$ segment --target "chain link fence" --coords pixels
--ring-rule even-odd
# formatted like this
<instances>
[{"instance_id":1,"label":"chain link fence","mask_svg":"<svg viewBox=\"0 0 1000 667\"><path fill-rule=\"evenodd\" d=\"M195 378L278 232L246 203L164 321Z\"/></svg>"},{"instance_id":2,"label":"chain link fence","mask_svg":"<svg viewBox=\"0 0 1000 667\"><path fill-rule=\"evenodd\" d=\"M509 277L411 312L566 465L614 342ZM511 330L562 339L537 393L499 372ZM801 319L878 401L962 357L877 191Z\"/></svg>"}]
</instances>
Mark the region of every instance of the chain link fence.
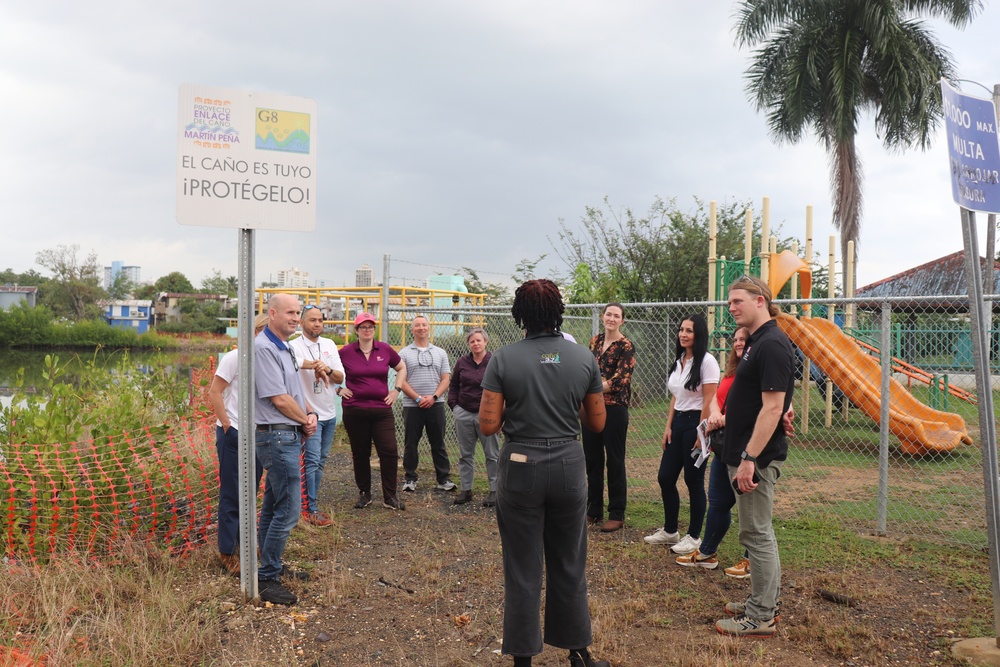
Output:
<instances>
[{"instance_id":1,"label":"chain link fence","mask_svg":"<svg viewBox=\"0 0 1000 667\"><path fill-rule=\"evenodd\" d=\"M895 299L847 299L776 302L785 314L778 322L797 346L797 381L794 403L796 429L775 503L776 517L833 520L859 531L877 534L920 536L979 548L987 543L976 389L966 296ZM624 333L635 345L636 355L627 455L630 505L637 502L661 503L656 479L670 397L666 386L680 323L692 313L701 313L717 326L712 332L712 350L724 368L733 335L722 302L625 303ZM515 326L508 307L486 307L473 310L391 308L391 318L408 321L419 313L431 318L433 343L447 350L452 363L467 350L463 333L473 326L483 326L489 334L488 350L518 341L524 333ZM563 330L585 345L600 330L602 305L567 305ZM454 473L457 477L458 444L448 415L447 443ZM1000 373L1000 331L990 331L993 366ZM431 458L425 438L420 443L421 470L430 470ZM409 343L408 331L389 331L393 344ZM477 449L477 482L485 480L485 465ZM402 447L401 408L397 407L397 432ZM1000 376L993 375L991 385L995 392Z\"/></svg>"}]
</instances>

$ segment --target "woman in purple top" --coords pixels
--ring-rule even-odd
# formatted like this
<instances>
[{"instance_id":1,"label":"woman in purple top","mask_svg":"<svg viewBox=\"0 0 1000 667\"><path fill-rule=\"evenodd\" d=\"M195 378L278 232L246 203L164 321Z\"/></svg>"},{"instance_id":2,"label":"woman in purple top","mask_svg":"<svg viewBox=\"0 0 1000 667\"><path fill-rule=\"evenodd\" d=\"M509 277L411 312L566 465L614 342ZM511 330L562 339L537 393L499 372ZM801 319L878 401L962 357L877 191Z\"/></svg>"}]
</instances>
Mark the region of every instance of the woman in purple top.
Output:
<instances>
[{"instance_id":1,"label":"woman in purple top","mask_svg":"<svg viewBox=\"0 0 1000 667\"><path fill-rule=\"evenodd\" d=\"M397 496L397 485L398 448L392 406L399 396L400 388L406 377L406 365L389 344L375 340L375 317L364 311L355 318L354 327L359 340L341 348L340 354L345 373L345 385L336 391L343 400L343 422L350 441L356 485L359 489L359 498L354 507L361 510L371 504L371 449L374 444L380 463L384 507L403 511L405 507ZM394 390L388 389L388 372L391 367L397 373Z\"/></svg>"},{"instance_id":2,"label":"woman in purple top","mask_svg":"<svg viewBox=\"0 0 1000 667\"><path fill-rule=\"evenodd\" d=\"M488 335L482 328L477 327L470 330L465 338L471 354L459 358L453 366L447 402L453 412L456 434L460 447L459 463L461 491L454 501L457 506L472 501L475 449L477 440L482 443L490 491L482 505L493 508L496 504L496 485L499 444L497 435L484 435L479 427L478 416L482 393L481 384L491 355L486 349Z\"/></svg>"}]
</instances>

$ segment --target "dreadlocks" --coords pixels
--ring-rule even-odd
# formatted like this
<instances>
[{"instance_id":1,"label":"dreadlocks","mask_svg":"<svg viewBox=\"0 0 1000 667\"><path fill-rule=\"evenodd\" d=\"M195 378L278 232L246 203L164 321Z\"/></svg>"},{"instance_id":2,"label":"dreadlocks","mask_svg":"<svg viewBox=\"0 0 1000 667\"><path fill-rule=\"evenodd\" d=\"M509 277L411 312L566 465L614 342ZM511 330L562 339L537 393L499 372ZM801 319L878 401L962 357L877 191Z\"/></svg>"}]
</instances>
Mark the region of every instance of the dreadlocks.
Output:
<instances>
[{"instance_id":1,"label":"dreadlocks","mask_svg":"<svg viewBox=\"0 0 1000 667\"><path fill-rule=\"evenodd\" d=\"M563 320L564 304L558 288L553 282L547 279L537 279L524 282L515 292L514 302L511 310L512 316L519 327L531 333L549 330L558 331L561 327Z\"/></svg>"}]
</instances>

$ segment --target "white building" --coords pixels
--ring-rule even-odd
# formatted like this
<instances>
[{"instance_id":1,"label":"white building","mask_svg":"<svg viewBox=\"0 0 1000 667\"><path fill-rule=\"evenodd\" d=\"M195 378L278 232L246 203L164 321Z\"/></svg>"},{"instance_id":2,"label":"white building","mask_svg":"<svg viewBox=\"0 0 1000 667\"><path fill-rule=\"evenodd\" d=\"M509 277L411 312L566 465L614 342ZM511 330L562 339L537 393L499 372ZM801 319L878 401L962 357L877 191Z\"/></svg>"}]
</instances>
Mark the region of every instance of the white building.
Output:
<instances>
[{"instance_id":1,"label":"white building","mask_svg":"<svg viewBox=\"0 0 1000 667\"><path fill-rule=\"evenodd\" d=\"M277 284L279 288L309 288L309 273L299 270L297 266L292 268L277 271Z\"/></svg>"},{"instance_id":2,"label":"white building","mask_svg":"<svg viewBox=\"0 0 1000 667\"><path fill-rule=\"evenodd\" d=\"M356 287L370 287L374 286L374 276L373 271L369 264L363 263L356 271Z\"/></svg>"},{"instance_id":3,"label":"white building","mask_svg":"<svg viewBox=\"0 0 1000 667\"><path fill-rule=\"evenodd\" d=\"M128 266L124 265L123 261L117 260L112 262L112 266L104 267L104 289L110 289L119 275L124 273L127 280L134 285L139 285L141 281L141 267L137 266Z\"/></svg>"}]
</instances>

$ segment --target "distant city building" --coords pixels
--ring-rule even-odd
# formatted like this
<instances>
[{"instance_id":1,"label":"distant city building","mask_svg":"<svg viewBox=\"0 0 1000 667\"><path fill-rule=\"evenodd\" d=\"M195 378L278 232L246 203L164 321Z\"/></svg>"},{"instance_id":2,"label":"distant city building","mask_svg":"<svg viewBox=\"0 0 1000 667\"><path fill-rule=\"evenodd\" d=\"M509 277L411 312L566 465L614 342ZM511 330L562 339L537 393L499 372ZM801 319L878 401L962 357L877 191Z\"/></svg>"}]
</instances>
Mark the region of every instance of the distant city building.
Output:
<instances>
[{"instance_id":1,"label":"distant city building","mask_svg":"<svg viewBox=\"0 0 1000 667\"><path fill-rule=\"evenodd\" d=\"M292 268L277 271L277 286L280 288L309 288L309 273L299 270L297 266Z\"/></svg>"},{"instance_id":2,"label":"distant city building","mask_svg":"<svg viewBox=\"0 0 1000 667\"><path fill-rule=\"evenodd\" d=\"M374 274L372 269L368 263L363 263L356 271L356 287L370 287L374 286Z\"/></svg>"},{"instance_id":3,"label":"distant city building","mask_svg":"<svg viewBox=\"0 0 1000 667\"><path fill-rule=\"evenodd\" d=\"M111 262L111 266L104 268L104 288L109 289L120 274L124 273L127 280L136 286L141 283L141 267L137 266L125 266L121 260Z\"/></svg>"}]
</instances>

